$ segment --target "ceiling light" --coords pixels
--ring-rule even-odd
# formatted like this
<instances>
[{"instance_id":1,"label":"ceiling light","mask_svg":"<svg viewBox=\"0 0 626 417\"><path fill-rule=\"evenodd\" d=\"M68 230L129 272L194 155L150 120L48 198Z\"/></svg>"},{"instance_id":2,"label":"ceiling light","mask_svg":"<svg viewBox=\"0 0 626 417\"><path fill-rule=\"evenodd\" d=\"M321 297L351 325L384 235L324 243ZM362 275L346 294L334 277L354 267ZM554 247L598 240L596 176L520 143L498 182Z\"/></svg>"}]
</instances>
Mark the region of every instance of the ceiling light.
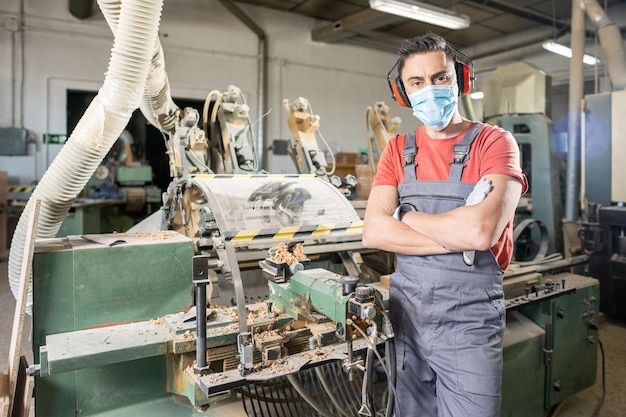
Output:
<instances>
[{"instance_id":1,"label":"ceiling light","mask_svg":"<svg viewBox=\"0 0 626 417\"><path fill-rule=\"evenodd\" d=\"M469 94L470 98L475 100L479 100L484 98L484 92L480 91L476 91Z\"/></svg>"},{"instance_id":2,"label":"ceiling light","mask_svg":"<svg viewBox=\"0 0 626 417\"><path fill-rule=\"evenodd\" d=\"M408 18L452 29L463 29L470 26L470 18L466 15L413 0L369 0L370 7L375 10Z\"/></svg>"},{"instance_id":3,"label":"ceiling light","mask_svg":"<svg viewBox=\"0 0 626 417\"><path fill-rule=\"evenodd\" d=\"M572 52L571 48L557 43L553 41L545 41L542 45L544 49L562 56L570 58L572 57ZM584 53L583 59L583 63L590 65L595 65L601 62L599 59L593 56Z\"/></svg>"}]
</instances>

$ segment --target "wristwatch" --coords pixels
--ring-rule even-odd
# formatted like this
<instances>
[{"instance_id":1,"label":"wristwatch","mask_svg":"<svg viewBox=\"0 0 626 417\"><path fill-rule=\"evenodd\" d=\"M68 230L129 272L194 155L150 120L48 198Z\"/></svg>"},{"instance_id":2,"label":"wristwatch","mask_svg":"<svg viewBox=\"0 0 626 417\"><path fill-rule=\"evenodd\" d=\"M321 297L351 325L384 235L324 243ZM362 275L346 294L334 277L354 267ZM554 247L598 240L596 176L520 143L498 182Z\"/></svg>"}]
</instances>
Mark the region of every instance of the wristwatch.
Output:
<instances>
[{"instance_id":1,"label":"wristwatch","mask_svg":"<svg viewBox=\"0 0 626 417\"><path fill-rule=\"evenodd\" d=\"M397 207L392 215L392 217L398 220L402 219L401 218L401 214L407 212L414 211L418 211L417 208L411 203L406 202L402 203Z\"/></svg>"}]
</instances>

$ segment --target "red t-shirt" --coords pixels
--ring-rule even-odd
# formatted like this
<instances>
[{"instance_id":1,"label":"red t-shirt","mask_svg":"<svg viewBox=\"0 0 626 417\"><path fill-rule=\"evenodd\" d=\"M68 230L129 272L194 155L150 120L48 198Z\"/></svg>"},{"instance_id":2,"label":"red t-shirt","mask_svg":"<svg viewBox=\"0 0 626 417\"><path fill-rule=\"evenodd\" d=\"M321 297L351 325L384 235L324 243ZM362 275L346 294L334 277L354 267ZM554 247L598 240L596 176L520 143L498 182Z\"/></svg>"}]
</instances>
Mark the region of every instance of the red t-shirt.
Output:
<instances>
[{"instance_id":1,"label":"red t-shirt","mask_svg":"<svg viewBox=\"0 0 626 417\"><path fill-rule=\"evenodd\" d=\"M462 174L462 182L474 184L482 177L489 174L502 174L516 178L522 185L522 194L526 192L528 188L527 180L520 167L519 148L511 133L497 126L485 125L478 134L471 147L469 156ZM460 142L466 132L447 139L433 139L428 136L423 127L416 130L416 145L418 149L416 160L417 165L416 176L418 180L448 180L450 165L453 159L453 151L454 145ZM380 158L372 186L387 185L397 187L399 183L404 181L403 158L405 135L397 135L388 142ZM500 267L504 270L508 267L513 253L513 218L505 227L502 235L498 241L491 249Z\"/></svg>"}]
</instances>

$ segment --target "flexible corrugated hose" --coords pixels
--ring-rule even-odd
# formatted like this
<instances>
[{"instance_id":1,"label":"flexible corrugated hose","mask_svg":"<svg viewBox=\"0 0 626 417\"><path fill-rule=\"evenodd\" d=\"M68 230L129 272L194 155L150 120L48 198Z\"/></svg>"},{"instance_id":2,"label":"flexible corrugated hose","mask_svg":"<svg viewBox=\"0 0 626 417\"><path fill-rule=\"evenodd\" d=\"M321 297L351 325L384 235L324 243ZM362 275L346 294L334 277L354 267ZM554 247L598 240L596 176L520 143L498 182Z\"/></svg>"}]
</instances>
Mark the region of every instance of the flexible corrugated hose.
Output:
<instances>
[{"instance_id":1,"label":"flexible corrugated hose","mask_svg":"<svg viewBox=\"0 0 626 417\"><path fill-rule=\"evenodd\" d=\"M129 0L123 2L119 10L119 20L108 68L103 85L78 123L67 142L41 179L20 218L13 236L9 258L9 284L14 295L18 292L22 259L25 248L25 239L28 222L33 210L34 198L42 201L37 238L54 238L71 205L124 129L134 111L140 105L155 47L163 2L148 0ZM28 294L27 313L32 310L32 285Z\"/></svg>"}]
</instances>

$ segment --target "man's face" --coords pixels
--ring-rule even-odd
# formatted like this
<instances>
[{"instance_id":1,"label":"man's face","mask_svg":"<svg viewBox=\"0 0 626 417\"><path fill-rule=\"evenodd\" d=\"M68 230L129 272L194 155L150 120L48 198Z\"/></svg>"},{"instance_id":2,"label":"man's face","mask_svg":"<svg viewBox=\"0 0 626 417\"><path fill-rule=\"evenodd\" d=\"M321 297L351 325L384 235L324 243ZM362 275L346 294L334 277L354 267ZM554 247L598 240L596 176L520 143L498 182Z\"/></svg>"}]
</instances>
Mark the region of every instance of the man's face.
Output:
<instances>
[{"instance_id":1,"label":"man's face","mask_svg":"<svg viewBox=\"0 0 626 417\"><path fill-rule=\"evenodd\" d=\"M407 95L427 86L434 85L452 85L456 80L453 61L449 59L443 51L433 51L424 53L416 54L410 56L405 61L401 76Z\"/></svg>"}]
</instances>

